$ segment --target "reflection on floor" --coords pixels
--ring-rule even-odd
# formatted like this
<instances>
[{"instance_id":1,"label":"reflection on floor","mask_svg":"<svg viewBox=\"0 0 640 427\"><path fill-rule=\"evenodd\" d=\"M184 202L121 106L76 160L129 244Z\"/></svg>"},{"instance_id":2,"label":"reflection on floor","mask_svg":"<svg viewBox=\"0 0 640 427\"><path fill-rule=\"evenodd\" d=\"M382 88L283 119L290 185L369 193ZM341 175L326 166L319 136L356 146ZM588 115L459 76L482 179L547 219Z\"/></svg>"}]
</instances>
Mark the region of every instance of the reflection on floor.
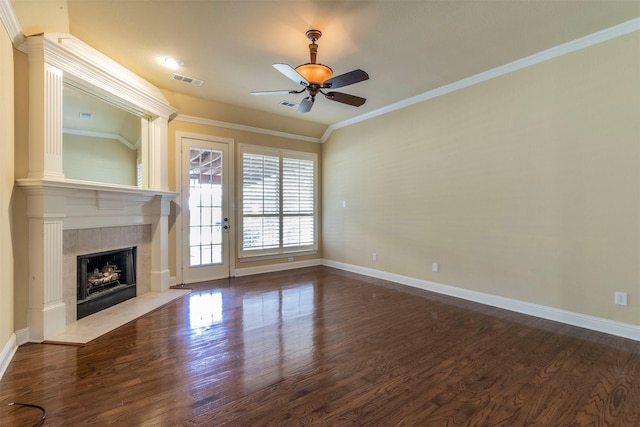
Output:
<instances>
[{"instance_id":1,"label":"reflection on floor","mask_svg":"<svg viewBox=\"0 0 640 427\"><path fill-rule=\"evenodd\" d=\"M132 299L123 302L117 305L88 316L66 326L65 332L45 342L47 343L72 344L78 345L84 344L133 320L191 292L187 289L170 289L163 292L149 292Z\"/></svg>"}]
</instances>

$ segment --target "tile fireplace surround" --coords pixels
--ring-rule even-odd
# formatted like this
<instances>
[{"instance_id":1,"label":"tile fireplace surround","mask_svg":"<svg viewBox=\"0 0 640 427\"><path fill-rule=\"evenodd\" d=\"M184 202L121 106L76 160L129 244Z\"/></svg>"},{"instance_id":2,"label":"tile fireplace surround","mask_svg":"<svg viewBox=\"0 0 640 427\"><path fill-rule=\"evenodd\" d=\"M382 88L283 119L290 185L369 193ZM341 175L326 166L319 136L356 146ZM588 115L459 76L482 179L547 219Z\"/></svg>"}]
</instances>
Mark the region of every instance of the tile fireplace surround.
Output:
<instances>
[{"instance_id":1,"label":"tile fireplace surround","mask_svg":"<svg viewBox=\"0 0 640 427\"><path fill-rule=\"evenodd\" d=\"M190 291L173 289L162 292L154 292L151 287L152 257L152 228L150 224L67 230L63 231L63 302L66 308L66 327L64 332L48 339L48 343L84 344L144 314L186 294ZM76 321L76 309L77 295L76 290L77 256L132 246L137 246L136 257L136 297Z\"/></svg>"},{"instance_id":2,"label":"tile fireplace surround","mask_svg":"<svg viewBox=\"0 0 640 427\"><path fill-rule=\"evenodd\" d=\"M139 225L137 226L111 227L63 231L63 286L62 295L66 310L66 325L73 323L77 320L77 256L136 246L136 295L143 295L150 291L151 257L151 225Z\"/></svg>"}]
</instances>

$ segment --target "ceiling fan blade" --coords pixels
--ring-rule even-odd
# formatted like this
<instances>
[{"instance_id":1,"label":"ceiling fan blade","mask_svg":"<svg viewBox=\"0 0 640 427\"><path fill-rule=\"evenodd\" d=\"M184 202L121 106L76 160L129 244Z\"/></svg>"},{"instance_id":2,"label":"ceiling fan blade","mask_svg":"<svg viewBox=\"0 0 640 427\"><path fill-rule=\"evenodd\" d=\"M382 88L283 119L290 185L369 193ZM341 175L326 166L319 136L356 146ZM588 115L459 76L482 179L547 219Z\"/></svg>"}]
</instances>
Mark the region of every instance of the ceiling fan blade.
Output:
<instances>
[{"instance_id":1,"label":"ceiling fan blade","mask_svg":"<svg viewBox=\"0 0 640 427\"><path fill-rule=\"evenodd\" d=\"M328 92L324 95L330 100L350 105L358 107L362 105L366 102L366 98L364 98L352 95L339 92Z\"/></svg>"},{"instance_id":2,"label":"ceiling fan blade","mask_svg":"<svg viewBox=\"0 0 640 427\"><path fill-rule=\"evenodd\" d=\"M291 94L300 93L300 92L293 90L273 90L269 91L254 91L250 93L253 95L265 95L284 94Z\"/></svg>"},{"instance_id":3,"label":"ceiling fan blade","mask_svg":"<svg viewBox=\"0 0 640 427\"><path fill-rule=\"evenodd\" d=\"M301 91L295 90L290 90L285 89L281 90L259 90L251 92L251 95L279 95L291 93L300 93L305 89L299 90Z\"/></svg>"},{"instance_id":4,"label":"ceiling fan blade","mask_svg":"<svg viewBox=\"0 0 640 427\"><path fill-rule=\"evenodd\" d=\"M338 88L364 81L369 79L369 75L364 71L360 69L358 69L347 73L339 75L327 80L323 83L323 87L328 88Z\"/></svg>"},{"instance_id":5,"label":"ceiling fan blade","mask_svg":"<svg viewBox=\"0 0 640 427\"><path fill-rule=\"evenodd\" d=\"M309 85L309 82L292 67L290 65L281 63L274 63L273 66L275 68L279 71L284 75L296 83L305 86L305 87Z\"/></svg>"},{"instance_id":6,"label":"ceiling fan blade","mask_svg":"<svg viewBox=\"0 0 640 427\"><path fill-rule=\"evenodd\" d=\"M310 111L312 107L314 102L314 98L310 96L308 96L303 99L299 106L297 111L300 113L305 113Z\"/></svg>"}]
</instances>

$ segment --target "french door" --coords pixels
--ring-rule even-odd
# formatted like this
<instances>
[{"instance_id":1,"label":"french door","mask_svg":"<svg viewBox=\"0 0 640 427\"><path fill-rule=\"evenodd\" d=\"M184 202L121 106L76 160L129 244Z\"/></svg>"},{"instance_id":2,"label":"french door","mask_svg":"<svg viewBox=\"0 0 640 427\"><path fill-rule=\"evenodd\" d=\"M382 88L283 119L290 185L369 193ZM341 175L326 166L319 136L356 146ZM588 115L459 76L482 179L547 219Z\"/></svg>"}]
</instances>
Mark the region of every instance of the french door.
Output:
<instances>
[{"instance_id":1,"label":"french door","mask_svg":"<svg viewBox=\"0 0 640 427\"><path fill-rule=\"evenodd\" d=\"M182 183L182 235L183 239L182 254L182 276L184 284L230 277L230 243L229 188L230 184L229 143L182 136L181 141Z\"/></svg>"}]
</instances>

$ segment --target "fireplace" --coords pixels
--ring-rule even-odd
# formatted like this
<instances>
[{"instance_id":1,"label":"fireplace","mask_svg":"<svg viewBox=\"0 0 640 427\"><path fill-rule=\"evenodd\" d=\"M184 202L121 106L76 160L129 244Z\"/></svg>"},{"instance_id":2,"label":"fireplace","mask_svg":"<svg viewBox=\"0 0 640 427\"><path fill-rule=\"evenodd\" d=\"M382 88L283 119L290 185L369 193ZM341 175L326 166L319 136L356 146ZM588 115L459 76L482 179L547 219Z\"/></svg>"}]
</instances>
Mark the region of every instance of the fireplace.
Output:
<instances>
[{"instance_id":1,"label":"fireplace","mask_svg":"<svg viewBox=\"0 0 640 427\"><path fill-rule=\"evenodd\" d=\"M136 297L136 257L137 247L130 247L121 249L77 256L77 320L132 298Z\"/></svg>"},{"instance_id":2,"label":"fireplace","mask_svg":"<svg viewBox=\"0 0 640 427\"><path fill-rule=\"evenodd\" d=\"M177 112L167 101L162 91L70 34L46 33L28 37L24 45L28 56L29 109L20 112L19 119L28 125L28 138L19 138L28 155L28 169L16 171L16 183L26 197L26 205L18 198L19 213L26 209L25 244L18 248L25 262L16 266L16 280L22 284L17 287L17 313L23 313L26 303L26 329L20 342L41 342L55 337L65 332L67 325L74 323L89 302L77 302L77 256L122 248L136 247L135 288L128 291L132 294L141 295L151 291L162 292L169 288L171 279L168 263L170 201L180 194L169 191L168 174L168 122ZM96 97L144 116L145 129L139 152L141 182L133 186L75 179L65 176L64 168L63 87L66 82ZM95 292L84 299L96 300ZM122 263L116 263L119 270L123 269ZM119 232L126 229L136 233ZM25 322L20 314L19 324Z\"/></svg>"}]
</instances>

